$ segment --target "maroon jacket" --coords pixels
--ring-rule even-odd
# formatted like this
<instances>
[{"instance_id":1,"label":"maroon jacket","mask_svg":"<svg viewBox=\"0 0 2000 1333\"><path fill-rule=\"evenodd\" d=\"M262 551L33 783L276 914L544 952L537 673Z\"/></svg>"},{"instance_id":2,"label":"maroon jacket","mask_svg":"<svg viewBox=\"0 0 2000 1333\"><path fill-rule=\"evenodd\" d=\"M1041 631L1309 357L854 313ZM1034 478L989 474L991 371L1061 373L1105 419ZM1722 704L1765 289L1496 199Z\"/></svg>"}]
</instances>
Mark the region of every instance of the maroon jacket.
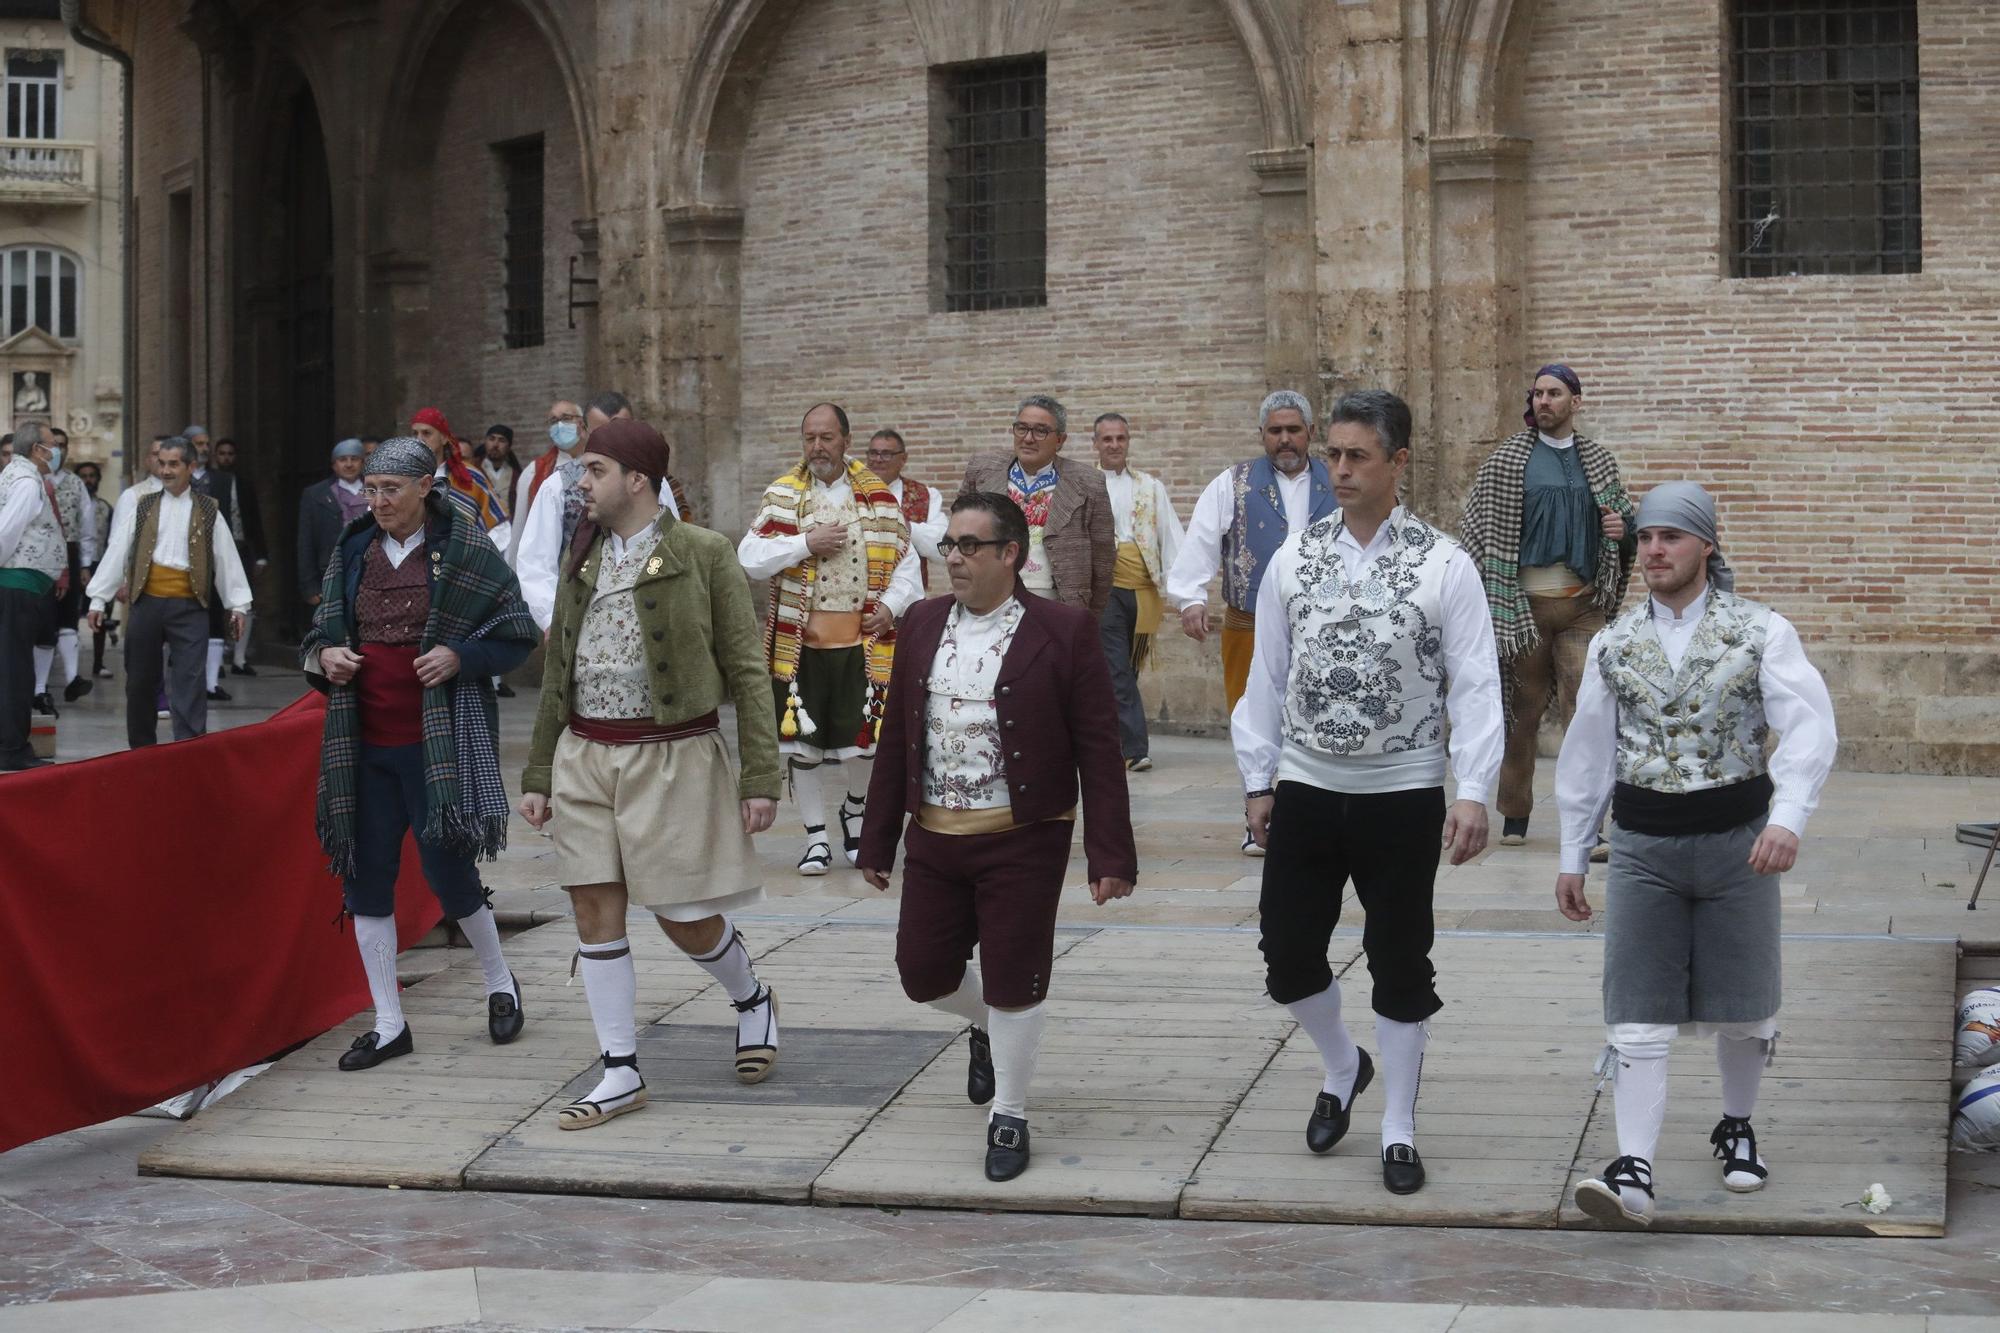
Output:
<instances>
[{"instance_id":1,"label":"maroon jacket","mask_svg":"<svg viewBox=\"0 0 2000 1333\"><path fill-rule=\"evenodd\" d=\"M1095 618L1089 612L1034 595L1017 583L1014 593L1025 613L1000 668L995 705L1006 747L1006 774L1014 818L1024 825L1059 816L1077 805L1080 776L1087 873L1092 880L1108 877L1137 881L1137 863L1126 780L1110 678ZM944 596L921 601L907 612L900 626L861 838L858 866L888 872L906 821L921 805L927 729L928 677L954 597Z\"/></svg>"}]
</instances>

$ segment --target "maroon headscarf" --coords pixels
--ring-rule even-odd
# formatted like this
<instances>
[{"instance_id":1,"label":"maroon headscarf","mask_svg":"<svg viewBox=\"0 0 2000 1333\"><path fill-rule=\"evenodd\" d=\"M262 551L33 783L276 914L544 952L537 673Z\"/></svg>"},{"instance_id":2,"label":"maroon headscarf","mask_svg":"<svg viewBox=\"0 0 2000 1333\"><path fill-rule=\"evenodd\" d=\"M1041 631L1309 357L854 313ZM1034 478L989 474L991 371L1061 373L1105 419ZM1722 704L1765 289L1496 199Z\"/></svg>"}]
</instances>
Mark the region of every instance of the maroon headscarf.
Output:
<instances>
[{"instance_id":1,"label":"maroon headscarf","mask_svg":"<svg viewBox=\"0 0 2000 1333\"><path fill-rule=\"evenodd\" d=\"M592 431L581 447L580 454L602 456L631 471L641 472L662 488L666 483L671 448L658 431L648 423L628 418L617 418ZM598 533L597 525L586 515L576 529L570 549L569 572L573 575L581 565Z\"/></svg>"}]
</instances>

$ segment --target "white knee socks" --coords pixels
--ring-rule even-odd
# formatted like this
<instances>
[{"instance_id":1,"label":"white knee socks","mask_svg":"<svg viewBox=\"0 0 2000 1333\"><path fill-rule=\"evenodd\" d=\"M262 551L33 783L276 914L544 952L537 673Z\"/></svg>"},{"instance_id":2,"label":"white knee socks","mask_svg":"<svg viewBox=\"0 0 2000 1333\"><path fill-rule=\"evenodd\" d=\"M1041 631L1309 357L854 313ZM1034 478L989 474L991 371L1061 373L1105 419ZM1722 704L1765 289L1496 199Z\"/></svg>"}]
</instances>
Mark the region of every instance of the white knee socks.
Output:
<instances>
[{"instance_id":1,"label":"white knee socks","mask_svg":"<svg viewBox=\"0 0 2000 1333\"><path fill-rule=\"evenodd\" d=\"M754 997L760 988L751 959L733 923L727 916L722 916L723 937L721 941L708 955L689 954L690 958L721 985L733 1003L741 1003Z\"/></svg>"},{"instance_id":2,"label":"white knee socks","mask_svg":"<svg viewBox=\"0 0 2000 1333\"><path fill-rule=\"evenodd\" d=\"M872 772L873 758L869 757L853 758L842 761L842 767L845 771L846 796L847 802L858 808L865 805Z\"/></svg>"},{"instance_id":3,"label":"white knee socks","mask_svg":"<svg viewBox=\"0 0 2000 1333\"><path fill-rule=\"evenodd\" d=\"M35 694L48 693L48 678L55 654L54 646L47 647L35 646L33 652L36 685Z\"/></svg>"},{"instance_id":4,"label":"white knee socks","mask_svg":"<svg viewBox=\"0 0 2000 1333\"><path fill-rule=\"evenodd\" d=\"M1340 1099L1344 1108L1352 1098L1353 1086L1359 1071L1359 1051L1341 1018L1341 993L1336 980L1326 990L1285 1006L1316 1046L1324 1068L1323 1092Z\"/></svg>"},{"instance_id":5,"label":"white knee socks","mask_svg":"<svg viewBox=\"0 0 2000 1333\"><path fill-rule=\"evenodd\" d=\"M1722 1111L1724 1116L1748 1120L1753 1115L1768 1057L1769 1043L1761 1037L1733 1037L1718 1033L1716 1040L1717 1063L1722 1085Z\"/></svg>"},{"instance_id":6,"label":"white knee socks","mask_svg":"<svg viewBox=\"0 0 2000 1333\"><path fill-rule=\"evenodd\" d=\"M1381 1128L1381 1142L1384 1149L1396 1144L1415 1146L1415 1117L1422 1065L1428 1039L1428 1028L1425 1022L1400 1022L1377 1015L1376 1026L1385 1099Z\"/></svg>"},{"instance_id":7,"label":"white knee socks","mask_svg":"<svg viewBox=\"0 0 2000 1333\"><path fill-rule=\"evenodd\" d=\"M824 829L827 821L818 768L794 767L791 771L793 795L803 823L807 829ZM815 836L825 837L824 833Z\"/></svg>"},{"instance_id":8,"label":"white knee socks","mask_svg":"<svg viewBox=\"0 0 2000 1333\"><path fill-rule=\"evenodd\" d=\"M374 1030L381 1045L391 1041L403 1031L405 1020L401 1006L396 964L398 950L397 923L393 916L354 916L353 921L356 942L376 1013Z\"/></svg>"},{"instance_id":9,"label":"white knee socks","mask_svg":"<svg viewBox=\"0 0 2000 1333\"><path fill-rule=\"evenodd\" d=\"M988 1009L988 1030L992 1045L996 1090L990 1114L1025 1118L1025 1104L1046 1022L1046 1008L1043 1003L1017 1012Z\"/></svg>"},{"instance_id":10,"label":"white knee socks","mask_svg":"<svg viewBox=\"0 0 2000 1333\"><path fill-rule=\"evenodd\" d=\"M224 649L224 641L219 638L209 638L207 642L206 675L207 689L212 692L219 688Z\"/></svg>"},{"instance_id":11,"label":"white knee socks","mask_svg":"<svg viewBox=\"0 0 2000 1333\"><path fill-rule=\"evenodd\" d=\"M1651 1046L1639 1051L1615 1049L1614 1100L1618 1155L1641 1158L1651 1164L1656 1153L1666 1110L1668 1061L1663 1042L1656 1052Z\"/></svg>"},{"instance_id":12,"label":"white knee socks","mask_svg":"<svg viewBox=\"0 0 2000 1333\"><path fill-rule=\"evenodd\" d=\"M513 994L518 1004L520 996L501 948L496 921L491 908L482 906L469 916L458 919L456 923L474 950L483 970L485 989L488 994L503 992Z\"/></svg>"},{"instance_id":13,"label":"white knee socks","mask_svg":"<svg viewBox=\"0 0 2000 1333\"><path fill-rule=\"evenodd\" d=\"M988 1010L983 999L983 986L980 974L975 964L968 962L959 987L951 994L929 1001L930 1006L963 1019L974 1026L984 1029L989 1019Z\"/></svg>"},{"instance_id":14,"label":"white knee socks","mask_svg":"<svg viewBox=\"0 0 2000 1333\"><path fill-rule=\"evenodd\" d=\"M75 629L62 629L58 631L56 651L62 665L62 684L66 686L77 678L79 671L79 645L78 634Z\"/></svg>"},{"instance_id":15,"label":"white knee socks","mask_svg":"<svg viewBox=\"0 0 2000 1333\"><path fill-rule=\"evenodd\" d=\"M636 973L628 939L623 937L611 942L580 945L578 966L584 981L586 996L601 1052L616 1056L633 1055L636 1051L635 1029ZM642 1082L636 1069L625 1066L606 1068L597 1087L588 1095L590 1100L601 1102L633 1092Z\"/></svg>"}]
</instances>

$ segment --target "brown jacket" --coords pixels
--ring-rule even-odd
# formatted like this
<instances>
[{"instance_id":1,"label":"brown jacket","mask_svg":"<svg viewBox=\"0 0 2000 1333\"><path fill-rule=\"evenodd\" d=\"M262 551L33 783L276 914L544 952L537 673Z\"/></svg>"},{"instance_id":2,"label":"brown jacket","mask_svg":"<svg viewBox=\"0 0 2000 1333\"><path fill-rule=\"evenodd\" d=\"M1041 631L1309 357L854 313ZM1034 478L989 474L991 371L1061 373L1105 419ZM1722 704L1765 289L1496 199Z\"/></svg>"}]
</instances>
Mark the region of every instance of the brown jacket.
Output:
<instances>
[{"instance_id":1,"label":"brown jacket","mask_svg":"<svg viewBox=\"0 0 2000 1333\"><path fill-rule=\"evenodd\" d=\"M996 712L1006 749L1005 774L1014 818L1023 825L1058 817L1078 806L1079 786L1088 877L1137 880L1137 861L1125 771L1108 668L1095 622L1080 611L1037 596L1017 583L1015 593L1025 612L997 676ZM908 817L922 805L927 741L928 679L954 599L945 595L918 603L903 618L869 789L858 863L861 868L890 871Z\"/></svg>"},{"instance_id":2,"label":"brown jacket","mask_svg":"<svg viewBox=\"0 0 2000 1333\"><path fill-rule=\"evenodd\" d=\"M1044 533L1044 547L1054 584L1055 601L1100 615L1109 599L1116 560L1116 531L1103 474L1096 466L1056 457L1057 480ZM1008 472L1016 457L1010 452L996 451L974 455L967 466L960 494L978 491L1008 494Z\"/></svg>"}]
</instances>

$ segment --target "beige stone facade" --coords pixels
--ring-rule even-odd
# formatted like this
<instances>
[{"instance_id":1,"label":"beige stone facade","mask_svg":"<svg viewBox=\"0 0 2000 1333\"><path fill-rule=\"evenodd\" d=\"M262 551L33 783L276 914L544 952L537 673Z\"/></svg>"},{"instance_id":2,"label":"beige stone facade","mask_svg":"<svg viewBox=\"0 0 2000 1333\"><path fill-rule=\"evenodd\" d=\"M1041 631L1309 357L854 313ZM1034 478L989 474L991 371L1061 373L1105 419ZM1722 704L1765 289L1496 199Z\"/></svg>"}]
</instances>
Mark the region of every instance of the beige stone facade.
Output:
<instances>
[{"instance_id":1,"label":"beige stone facade","mask_svg":"<svg viewBox=\"0 0 2000 1333\"><path fill-rule=\"evenodd\" d=\"M698 510L730 529L792 452L803 407L834 397L864 430L894 424L911 440L910 473L950 491L967 452L998 443L1019 394L1052 391L1072 408L1075 453L1100 410L1132 418L1135 462L1162 475L1184 509L1213 474L1254 448L1254 405L1270 386L1301 387L1323 406L1348 387L1385 384L1411 401L1419 423L1409 502L1449 529L1476 462L1517 425L1526 376L1544 359L1569 359L1587 381L1586 428L1617 451L1637 484L1686 474L1715 487L1742 588L1796 619L1837 690L1848 761L1872 767L2000 772L2000 671L1985 633L1994 605L1998 400L1990 385L2000 248L1983 154L2000 127L2000 15L1978 0L1921 0L1923 271L1891 277L1730 278L1727 0L1647 7L1597 0L348 0L290 7L224 0L84 0L83 18L136 61L141 375L132 397L148 431L187 410L245 442L271 515L324 468L325 444L435 402L467 434L507 419L533 441L546 400L616 385L666 429ZM1024 309L945 313L935 297L935 72L971 62L1039 55L1047 60L1047 303ZM503 345L501 145L537 135L544 146L543 343ZM1166 632L1146 686L1164 723L1199 728L1222 724L1215 653ZM176 263L202 276L183 347L172 340ZM173 227L176 195L194 204L186 254Z\"/></svg>"},{"instance_id":2,"label":"beige stone facade","mask_svg":"<svg viewBox=\"0 0 2000 1333\"><path fill-rule=\"evenodd\" d=\"M50 3L42 17L0 17L0 70L5 70L5 122L0 124L0 332L0 389L5 391L5 430L31 419L59 425L69 433L73 462L95 461L104 467L104 498L115 497L122 465L124 319L119 188L122 126L121 73L115 61L72 40Z\"/></svg>"}]
</instances>

